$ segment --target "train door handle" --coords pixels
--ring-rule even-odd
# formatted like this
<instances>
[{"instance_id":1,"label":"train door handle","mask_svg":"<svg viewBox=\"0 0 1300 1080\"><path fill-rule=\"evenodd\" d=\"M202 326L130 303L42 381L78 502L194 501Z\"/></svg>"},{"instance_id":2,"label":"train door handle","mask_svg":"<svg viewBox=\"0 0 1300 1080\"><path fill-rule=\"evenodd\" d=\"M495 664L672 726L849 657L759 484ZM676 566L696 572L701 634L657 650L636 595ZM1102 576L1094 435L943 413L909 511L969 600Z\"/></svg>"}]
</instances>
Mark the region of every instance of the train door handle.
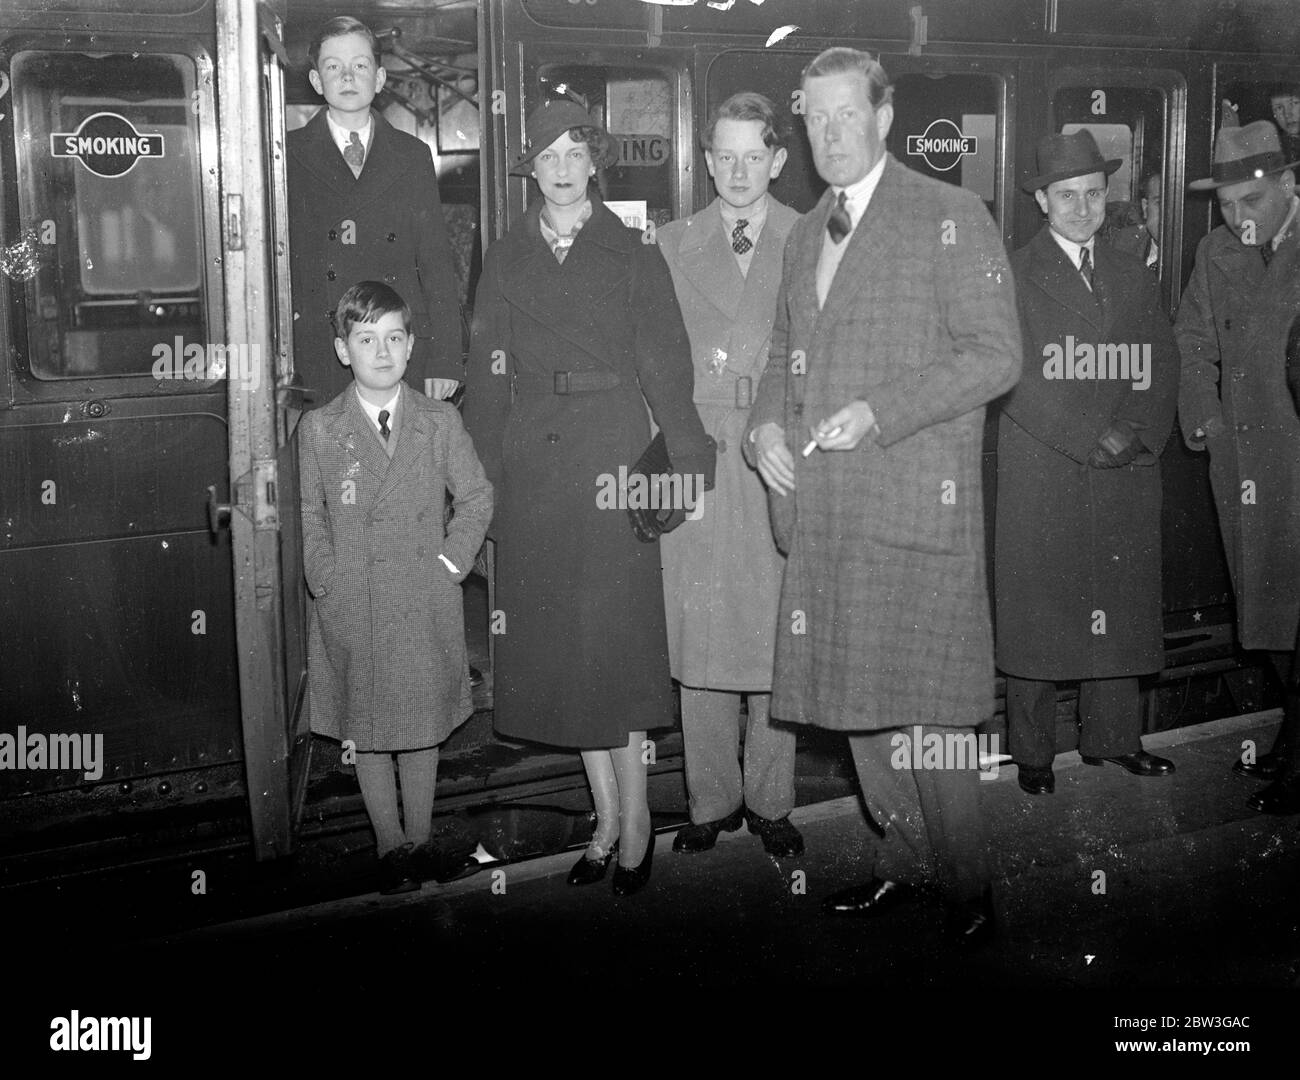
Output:
<instances>
[{"instance_id":1,"label":"train door handle","mask_svg":"<svg viewBox=\"0 0 1300 1080\"><path fill-rule=\"evenodd\" d=\"M233 505L228 503L221 503L217 501L215 485L208 485L207 515L209 531L215 538L222 528L229 528Z\"/></svg>"}]
</instances>

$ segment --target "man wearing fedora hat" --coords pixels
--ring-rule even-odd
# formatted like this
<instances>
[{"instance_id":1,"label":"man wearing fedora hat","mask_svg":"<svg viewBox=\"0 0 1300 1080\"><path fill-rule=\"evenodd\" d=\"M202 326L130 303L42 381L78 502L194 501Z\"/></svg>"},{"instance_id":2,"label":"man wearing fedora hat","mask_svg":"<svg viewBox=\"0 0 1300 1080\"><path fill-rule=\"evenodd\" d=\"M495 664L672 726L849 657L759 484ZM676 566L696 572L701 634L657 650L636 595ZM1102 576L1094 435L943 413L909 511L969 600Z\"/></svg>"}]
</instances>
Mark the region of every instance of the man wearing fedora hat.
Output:
<instances>
[{"instance_id":1,"label":"man wearing fedora hat","mask_svg":"<svg viewBox=\"0 0 1300 1080\"><path fill-rule=\"evenodd\" d=\"M1008 735L1020 785L1030 795L1054 791L1056 682L1079 680L1080 752L1089 764L1115 763L1143 778L1173 773L1173 763L1141 750L1138 676L1160 670L1163 664L1160 525L1161 491L1159 455L1172 426L1177 394L1177 353L1155 280L1136 256L1115 250L1096 236L1105 218L1107 178L1122 162L1103 158L1092 135L1085 131L1044 136L1037 148L1037 174L1024 183L1048 219L1041 231L1012 256L1024 352L1023 376L1004 403L999 425L995 573L997 661L1007 678Z\"/></svg>"},{"instance_id":2,"label":"man wearing fedora hat","mask_svg":"<svg viewBox=\"0 0 1300 1080\"><path fill-rule=\"evenodd\" d=\"M1285 688L1295 676L1292 657L1300 607L1300 421L1287 395L1285 368L1288 331L1300 306L1300 247L1293 161L1288 161L1272 123L1259 120L1243 127L1222 126L1217 137L1211 176L1191 183L1192 191L1214 190L1225 222L1202 239L1175 326L1183 367L1179 409L1186 441L1193 450L1208 450L1211 481L1236 599L1239 641L1245 649L1266 650ZM1247 800L1253 809L1277 813L1300 813L1300 784L1293 770L1300 725L1295 692L1288 693L1284 721L1271 752L1257 757L1247 752L1234 768L1248 778L1279 781Z\"/></svg>"}]
</instances>

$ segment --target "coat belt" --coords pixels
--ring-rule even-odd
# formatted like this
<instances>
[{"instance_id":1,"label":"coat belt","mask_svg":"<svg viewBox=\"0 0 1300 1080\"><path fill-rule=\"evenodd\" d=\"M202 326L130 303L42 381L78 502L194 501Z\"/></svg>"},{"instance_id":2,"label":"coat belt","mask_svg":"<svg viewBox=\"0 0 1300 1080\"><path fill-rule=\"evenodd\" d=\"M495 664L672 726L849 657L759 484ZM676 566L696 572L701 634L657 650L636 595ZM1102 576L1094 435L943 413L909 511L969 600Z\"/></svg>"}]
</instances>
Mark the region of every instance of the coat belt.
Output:
<instances>
[{"instance_id":1,"label":"coat belt","mask_svg":"<svg viewBox=\"0 0 1300 1080\"><path fill-rule=\"evenodd\" d=\"M548 375L517 373L512 376L512 386L515 394L550 394L564 395L572 393L601 391L618 387L622 384L621 378L613 372L597 371L557 371Z\"/></svg>"}]
</instances>

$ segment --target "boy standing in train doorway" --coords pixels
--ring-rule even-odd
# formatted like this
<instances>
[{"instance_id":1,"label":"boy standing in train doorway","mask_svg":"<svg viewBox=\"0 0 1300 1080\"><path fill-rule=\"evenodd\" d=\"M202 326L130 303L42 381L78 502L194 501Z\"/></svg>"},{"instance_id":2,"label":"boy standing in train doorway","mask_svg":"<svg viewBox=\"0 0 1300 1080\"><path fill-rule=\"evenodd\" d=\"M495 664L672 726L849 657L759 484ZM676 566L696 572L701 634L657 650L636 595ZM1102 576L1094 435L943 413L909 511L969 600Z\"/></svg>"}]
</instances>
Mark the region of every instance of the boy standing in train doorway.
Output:
<instances>
[{"instance_id":1,"label":"boy standing in train doorway","mask_svg":"<svg viewBox=\"0 0 1300 1080\"><path fill-rule=\"evenodd\" d=\"M362 281L343 294L336 311L336 355L355 382L321 408L305 415L298 429L304 576L314 601L307 649L312 732L343 742L353 753L362 799L377 839L381 893L410 892L421 878L449 879L462 869L430 840L439 744L473 713L460 590L493 515L493 492L456 408L403 386L403 376L414 347L410 311L400 296L382 282ZM401 779L402 815L399 819L394 760ZM444 501L450 492L454 514L444 527Z\"/></svg>"},{"instance_id":2,"label":"boy standing in train doorway","mask_svg":"<svg viewBox=\"0 0 1300 1080\"><path fill-rule=\"evenodd\" d=\"M1079 681L1080 753L1087 764L1115 763L1141 778L1171 774L1173 763L1142 750L1139 677L1163 668L1160 454L1171 430L1177 399L1178 365L1172 330L1161 306L1157 283L1138 258L1116 250L1097 237L1106 215L1107 178L1122 162L1103 158L1090 132L1045 135L1037 147L1037 174L1023 183L1048 219L1038 234L1012 256L1024 353L1023 377L1005 401L999 423L995 571L997 666L1005 673L1009 745L1025 793L1050 794L1054 789L1057 681Z\"/></svg>"},{"instance_id":3,"label":"boy standing in train doorway","mask_svg":"<svg viewBox=\"0 0 1300 1080\"><path fill-rule=\"evenodd\" d=\"M462 335L458 287L431 154L424 142L394 128L370 105L387 80L374 35L362 22L346 16L328 20L315 35L309 50L311 86L327 103L305 126L288 134L288 192L294 314L294 358L298 384L304 388L304 409L320 408L352 383L348 372L335 356L330 318L344 290L354 281L371 279L387 283L411 304L414 348L405 378L415 388L442 400L452 395L463 376Z\"/></svg>"},{"instance_id":4,"label":"boy standing in train doorway","mask_svg":"<svg viewBox=\"0 0 1300 1080\"><path fill-rule=\"evenodd\" d=\"M707 431L717 442L718 470L714 490L705 497L700 513L660 539L672 676L680 682L685 764L691 822L677 833L674 851L701 852L713 848L720 830L735 831L745 820L772 856L789 857L803 853L803 839L788 817L794 805L795 731L771 721L769 714L783 560L772 538L764 484L740 452L753 394L766 367L787 235L800 215L771 196L768 187L780 174L787 156L778 108L760 93L738 93L717 107L703 136L706 163L719 196L698 214L659 229L657 243L669 267L691 343L694 367L694 401ZM743 774L737 758L742 693L747 699Z\"/></svg>"}]
</instances>

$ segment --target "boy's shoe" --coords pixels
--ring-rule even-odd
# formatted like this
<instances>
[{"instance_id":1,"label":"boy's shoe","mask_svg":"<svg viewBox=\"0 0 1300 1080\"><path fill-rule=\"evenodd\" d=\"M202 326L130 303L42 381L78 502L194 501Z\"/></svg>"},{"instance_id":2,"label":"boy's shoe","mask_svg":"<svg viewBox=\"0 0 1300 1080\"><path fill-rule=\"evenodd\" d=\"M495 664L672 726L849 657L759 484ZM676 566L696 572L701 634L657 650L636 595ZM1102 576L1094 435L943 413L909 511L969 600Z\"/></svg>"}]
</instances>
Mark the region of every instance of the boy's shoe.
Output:
<instances>
[{"instance_id":1,"label":"boy's shoe","mask_svg":"<svg viewBox=\"0 0 1300 1080\"><path fill-rule=\"evenodd\" d=\"M379 860L379 891L381 895L393 895L418 890L420 886L415 876L413 862L413 845L409 842L392 850Z\"/></svg>"}]
</instances>

